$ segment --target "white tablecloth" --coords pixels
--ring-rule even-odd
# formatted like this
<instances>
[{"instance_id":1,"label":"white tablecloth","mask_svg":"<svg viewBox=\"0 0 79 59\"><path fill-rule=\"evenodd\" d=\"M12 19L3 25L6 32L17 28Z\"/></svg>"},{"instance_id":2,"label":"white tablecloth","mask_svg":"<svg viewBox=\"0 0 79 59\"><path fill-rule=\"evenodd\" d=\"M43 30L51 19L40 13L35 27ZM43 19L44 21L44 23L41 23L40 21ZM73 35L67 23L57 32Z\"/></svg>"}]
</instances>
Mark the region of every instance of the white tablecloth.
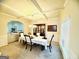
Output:
<instances>
[{"instance_id":1,"label":"white tablecloth","mask_svg":"<svg viewBox=\"0 0 79 59\"><path fill-rule=\"evenodd\" d=\"M46 39L42 39L42 37L33 37L33 39L31 39L32 40L32 44L33 43L39 44L45 46L45 49L47 49L47 46L48 44ZM26 37L28 44L30 41L30 39L29 37ZM25 40L25 38L24 37L20 37L19 40Z\"/></svg>"},{"instance_id":2,"label":"white tablecloth","mask_svg":"<svg viewBox=\"0 0 79 59\"><path fill-rule=\"evenodd\" d=\"M45 39L40 38L42 37L34 37L32 40L33 43L39 44L45 46L45 49L47 49L47 40Z\"/></svg>"}]
</instances>

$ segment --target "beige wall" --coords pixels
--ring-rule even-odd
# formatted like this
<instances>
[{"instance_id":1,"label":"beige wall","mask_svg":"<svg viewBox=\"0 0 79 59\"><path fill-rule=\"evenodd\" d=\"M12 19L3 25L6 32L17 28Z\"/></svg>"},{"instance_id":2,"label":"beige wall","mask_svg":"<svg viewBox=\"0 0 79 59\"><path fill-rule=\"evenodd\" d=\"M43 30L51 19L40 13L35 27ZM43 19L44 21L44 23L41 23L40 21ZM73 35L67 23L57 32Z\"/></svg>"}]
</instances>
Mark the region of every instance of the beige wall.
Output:
<instances>
[{"instance_id":1,"label":"beige wall","mask_svg":"<svg viewBox=\"0 0 79 59\"><path fill-rule=\"evenodd\" d=\"M46 36L48 39L49 41L51 38L52 34L54 34L54 39L52 39L56 42L59 42L60 28L60 20L57 16L56 18L48 19L49 20L44 19L33 21L32 25L33 24L46 24ZM48 32L47 29L48 24L49 25L57 25L57 32Z\"/></svg>"},{"instance_id":2,"label":"beige wall","mask_svg":"<svg viewBox=\"0 0 79 59\"><path fill-rule=\"evenodd\" d=\"M31 21L26 19L20 18L21 19L16 19L16 17L11 16L4 13L0 13L0 46L5 45L7 45L7 29L8 29L7 25L9 21L18 21L23 23L24 25L24 32L27 33L29 32L29 25L31 22Z\"/></svg>"},{"instance_id":3,"label":"beige wall","mask_svg":"<svg viewBox=\"0 0 79 59\"><path fill-rule=\"evenodd\" d=\"M69 45L68 43L69 48L67 48L70 52L71 50L71 54L72 53L79 59L79 46L78 48L79 40L79 0L69 0L68 4L65 6L64 10L62 10L61 21L62 24L65 20L65 18L69 16L70 18L71 16L71 23L70 34ZM74 59L72 55L70 54L72 57ZM69 53L68 54L69 56Z\"/></svg>"}]
</instances>

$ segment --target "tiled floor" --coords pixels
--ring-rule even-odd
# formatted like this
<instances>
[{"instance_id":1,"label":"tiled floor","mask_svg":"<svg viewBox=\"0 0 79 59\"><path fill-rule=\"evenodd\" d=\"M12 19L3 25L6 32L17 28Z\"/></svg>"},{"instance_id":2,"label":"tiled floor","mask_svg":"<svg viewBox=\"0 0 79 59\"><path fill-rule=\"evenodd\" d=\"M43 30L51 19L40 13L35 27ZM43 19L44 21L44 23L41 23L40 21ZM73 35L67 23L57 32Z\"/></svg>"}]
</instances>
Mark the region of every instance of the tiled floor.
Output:
<instances>
[{"instance_id":1,"label":"tiled floor","mask_svg":"<svg viewBox=\"0 0 79 59\"><path fill-rule=\"evenodd\" d=\"M9 59L63 59L62 56L61 52L59 48L60 47L54 44L52 46L52 52L50 54L49 49L41 51L40 47L39 46L33 47L32 51L30 51L29 45L26 50L25 48L26 47L18 42L13 42L15 43L12 43L7 46L0 48L0 50L2 53L2 55L9 56Z\"/></svg>"}]
</instances>

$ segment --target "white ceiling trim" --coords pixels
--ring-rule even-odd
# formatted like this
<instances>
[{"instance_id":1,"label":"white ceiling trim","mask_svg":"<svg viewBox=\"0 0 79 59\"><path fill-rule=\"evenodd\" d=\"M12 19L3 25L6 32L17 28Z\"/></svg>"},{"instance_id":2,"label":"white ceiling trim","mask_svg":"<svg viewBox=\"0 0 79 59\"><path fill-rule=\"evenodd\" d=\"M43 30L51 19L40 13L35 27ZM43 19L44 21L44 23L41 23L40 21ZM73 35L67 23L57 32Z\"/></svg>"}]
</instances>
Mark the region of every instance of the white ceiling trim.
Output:
<instances>
[{"instance_id":1,"label":"white ceiling trim","mask_svg":"<svg viewBox=\"0 0 79 59\"><path fill-rule=\"evenodd\" d=\"M31 1L35 6L43 15L46 19L48 19L47 15L43 12L42 8L41 8L36 0L31 0Z\"/></svg>"},{"instance_id":2,"label":"white ceiling trim","mask_svg":"<svg viewBox=\"0 0 79 59\"><path fill-rule=\"evenodd\" d=\"M19 12L15 9L14 9L7 5L2 3L0 3L0 5L9 9L12 11L13 11L17 14L19 15L17 16L23 16L25 15L21 15L20 12Z\"/></svg>"},{"instance_id":3,"label":"white ceiling trim","mask_svg":"<svg viewBox=\"0 0 79 59\"><path fill-rule=\"evenodd\" d=\"M3 7L6 7L6 10L4 9L4 11L9 10L15 12L16 13L6 12L6 13L8 13L8 14L10 13L12 15L14 16L14 15L17 16L17 19L18 17L25 17L25 18L28 18L29 17L29 20L31 18L31 19L34 18L34 19L36 18L37 19L39 18L39 19L42 18L42 19L48 19L48 18L52 18L57 16L58 17L58 15L61 10L64 9L63 7L56 7L56 8L51 8L52 6L50 8L43 11L43 7L40 5L40 2L38 2L38 0L24 0L24 3L26 1L28 3L28 1L31 2L34 7L36 7L35 10L38 10L39 11L32 14L28 14L27 15L20 12L20 10L18 8L16 9L16 8L11 7L10 5L4 3L0 3ZM28 10L26 8L25 11L27 11L28 12ZM30 5L30 3L28 5ZM40 12L38 13L38 12ZM42 15L40 16L40 15ZM15 0L16 1L16 0ZM18 1L19 1L19 0ZM68 1L68 0L67 1ZM24 5L25 6L25 5ZM17 6L18 7L18 6ZM31 8L30 8L31 9ZM38 16L38 17L37 16ZM40 17L39 16L40 16ZM41 17L42 16L42 17Z\"/></svg>"},{"instance_id":4,"label":"white ceiling trim","mask_svg":"<svg viewBox=\"0 0 79 59\"><path fill-rule=\"evenodd\" d=\"M15 9L14 9L11 7L5 4L1 3L0 4L1 6L6 7L6 8L12 10L10 11L14 11L17 15L18 17L17 18L23 17L27 19L28 17L31 21L32 19L32 18L35 18L33 16L35 15L33 15L29 17L27 14L27 16L19 14L21 13L19 12ZM5 12L5 14L11 16L9 15L13 16L15 15L10 14L9 14ZM33 21L34 20L36 19L33 19ZM32 17L31 19L30 17L31 17ZM16 17L17 16L15 16L15 17ZM39 17L39 19L40 19L40 18ZM43 19L43 18L42 17L42 19Z\"/></svg>"},{"instance_id":5,"label":"white ceiling trim","mask_svg":"<svg viewBox=\"0 0 79 59\"><path fill-rule=\"evenodd\" d=\"M28 19L25 15L21 15L20 12L19 12L15 9L14 9L7 5L2 3L0 3L0 5L5 7L11 10L12 11L13 11L17 14L19 15L15 16L11 14L5 13L7 12L3 12L0 14L4 14L12 17L16 17L17 19L22 18ZM29 18L29 20L33 20L31 19ZM17 18L17 16L18 16L18 17Z\"/></svg>"},{"instance_id":6,"label":"white ceiling trim","mask_svg":"<svg viewBox=\"0 0 79 59\"><path fill-rule=\"evenodd\" d=\"M2 12L0 12L0 14L6 15L9 16L17 18L15 17L17 16L10 15L6 13Z\"/></svg>"}]
</instances>

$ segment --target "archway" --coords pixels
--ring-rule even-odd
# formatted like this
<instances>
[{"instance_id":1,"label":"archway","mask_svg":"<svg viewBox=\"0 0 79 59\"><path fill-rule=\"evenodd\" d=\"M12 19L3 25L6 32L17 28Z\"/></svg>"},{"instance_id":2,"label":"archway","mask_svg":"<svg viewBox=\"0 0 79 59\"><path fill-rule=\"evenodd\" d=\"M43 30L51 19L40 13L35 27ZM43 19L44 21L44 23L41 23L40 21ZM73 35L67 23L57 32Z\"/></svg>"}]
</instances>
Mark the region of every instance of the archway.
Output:
<instances>
[{"instance_id":1,"label":"archway","mask_svg":"<svg viewBox=\"0 0 79 59\"><path fill-rule=\"evenodd\" d=\"M24 32L24 24L18 21L12 21L8 22L8 43L14 42L18 40L19 38L19 32Z\"/></svg>"},{"instance_id":2,"label":"archway","mask_svg":"<svg viewBox=\"0 0 79 59\"><path fill-rule=\"evenodd\" d=\"M9 22L8 23L8 32L11 33L11 32L14 33L19 32L23 32L24 31L24 27L23 23L22 23L18 21L11 21Z\"/></svg>"}]
</instances>

